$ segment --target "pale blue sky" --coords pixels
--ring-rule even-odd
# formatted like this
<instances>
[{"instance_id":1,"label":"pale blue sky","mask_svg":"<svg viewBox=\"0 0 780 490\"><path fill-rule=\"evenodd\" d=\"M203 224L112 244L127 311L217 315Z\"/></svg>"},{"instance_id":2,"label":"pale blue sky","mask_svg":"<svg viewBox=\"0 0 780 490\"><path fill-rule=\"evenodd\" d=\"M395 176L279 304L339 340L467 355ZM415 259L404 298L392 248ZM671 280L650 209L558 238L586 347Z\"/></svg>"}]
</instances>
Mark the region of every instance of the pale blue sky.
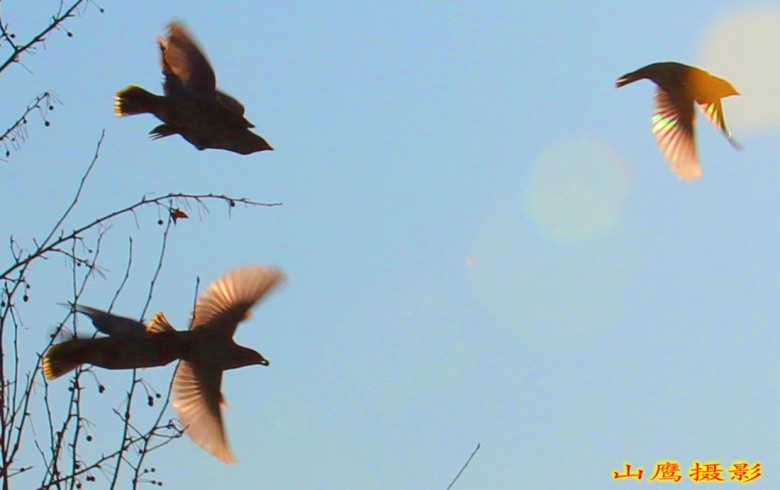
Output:
<instances>
[{"instance_id":1,"label":"pale blue sky","mask_svg":"<svg viewBox=\"0 0 780 490\"><path fill-rule=\"evenodd\" d=\"M74 38L56 32L35 56L0 76L3 121L11 121L35 94L51 88L65 104L53 112L49 129L31 122L28 142L2 166L2 243L10 232L24 244L44 235L71 197L105 128L103 152L70 227L132 203L146 193L211 192L285 204L275 208L226 210L215 204L204 218L180 222L171 235L163 274L148 316L161 308L180 329L187 325L196 275L208 283L230 268L251 263L279 265L290 281L267 298L237 333L238 342L261 351L272 365L229 372L224 378L225 420L238 464L227 467L185 438L149 456L166 488L444 489L478 442L483 445L455 489L643 488L665 485L646 481L657 461L718 461L727 469L734 460L761 461L765 472L752 488L777 488L780 457L778 295L780 291L778 126L780 112L755 119L761 108L778 105L780 33L780 10L757 1L625 2L342 2L238 1L229 4L103 0L104 15L93 8L67 24ZM194 33L215 68L219 87L244 102L248 119L277 151L243 156L215 150L199 152L178 137L150 142L146 133L158 123L152 116L116 119L111 104L115 91L131 83L161 92L156 38L171 19L181 19ZM692 184L677 179L664 162L649 129L654 85L646 81L615 90L614 79L649 63L668 60L694 64L730 80L744 95L724 101L727 122L745 151L737 152L701 117L697 135L705 178ZM139 315L161 242L155 210L117 222L108 234L101 259L109 273L88 286L83 303L106 308L124 273L129 235L136 246L132 279L115 308L119 314ZM59 304L70 296L65 260L52 260L31 271L32 302L21 306L29 348L38 350L63 314ZM127 387L128 373L100 373L107 392L90 403L90 420L108 427ZM45 21L59 2L41 2L35 13L23 1L3 2L4 21L18 23L19 36ZM641 483L614 482L610 475L628 461L648 472ZM161 390L173 374L173 365L141 373ZM97 448L116 446L109 430L93 442ZM674 488L695 487L687 477Z\"/></svg>"}]
</instances>

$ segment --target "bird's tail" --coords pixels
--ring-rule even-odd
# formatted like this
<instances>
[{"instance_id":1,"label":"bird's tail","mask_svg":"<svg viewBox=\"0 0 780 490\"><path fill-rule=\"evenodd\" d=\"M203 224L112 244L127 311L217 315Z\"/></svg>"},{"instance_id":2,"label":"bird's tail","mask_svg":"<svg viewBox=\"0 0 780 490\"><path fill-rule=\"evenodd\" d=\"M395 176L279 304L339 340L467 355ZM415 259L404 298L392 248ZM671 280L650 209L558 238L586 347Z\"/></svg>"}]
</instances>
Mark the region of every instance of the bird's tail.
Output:
<instances>
[{"instance_id":1,"label":"bird's tail","mask_svg":"<svg viewBox=\"0 0 780 490\"><path fill-rule=\"evenodd\" d=\"M645 77L640 76L637 72L632 72L622 76L617 79L616 83L616 87L619 88L623 86L636 81Z\"/></svg>"},{"instance_id":2,"label":"bird's tail","mask_svg":"<svg viewBox=\"0 0 780 490\"><path fill-rule=\"evenodd\" d=\"M159 97L135 85L131 85L117 92L114 105L115 113L118 117L147 113L153 113Z\"/></svg>"},{"instance_id":3,"label":"bird's tail","mask_svg":"<svg viewBox=\"0 0 780 490\"><path fill-rule=\"evenodd\" d=\"M42 369L47 380L53 380L75 369L83 363L74 359L73 344L65 341L64 343L52 345L42 359Z\"/></svg>"}]
</instances>

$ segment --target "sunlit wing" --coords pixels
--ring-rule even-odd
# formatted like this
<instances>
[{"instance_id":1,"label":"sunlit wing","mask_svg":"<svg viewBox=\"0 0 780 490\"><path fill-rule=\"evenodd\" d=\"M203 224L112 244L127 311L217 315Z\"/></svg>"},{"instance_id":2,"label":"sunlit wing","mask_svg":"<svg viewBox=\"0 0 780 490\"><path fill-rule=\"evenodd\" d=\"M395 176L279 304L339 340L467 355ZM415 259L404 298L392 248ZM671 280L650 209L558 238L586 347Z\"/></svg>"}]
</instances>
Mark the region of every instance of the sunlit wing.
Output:
<instances>
[{"instance_id":1,"label":"sunlit wing","mask_svg":"<svg viewBox=\"0 0 780 490\"><path fill-rule=\"evenodd\" d=\"M717 101L706 103L699 103L702 110L711 123L722 132L729 142L734 148L741 149L741 145L733 138L732 134L727 128L723 111L721 98L716 100Z\"/></svg>"},{"instance_id":2,"label":"sunlit wing","mask_svg":"<svg viewBox=\"0 0 780 490\"><path fill-rule=\"evenodd\" d=\"M177 410L187 433L195 443L224 462L231 463L236 460L229 447L222 420L220 405L222 399L220 394L222 371L201 368L186 361L181 361L177 367L173 382L173 405Z\"/></svg>"},{"instance_id":3,"label":"sunlit wing","mask_svg":"<svg viewBox=\"0 0 780 490\"><path fill-rule=\"evenodd\" d=\"M216 329L225 335L232 336L239 322L247 318L249 310L268 291L281 281L284 277L281 271L275 268L255 266L249 266L229 272L215 282L199 297L194 310L190 330L206 328Z\"/></svg>"},{"instance_id":4,"label":"sunlit wing","mask_svg":"<svg viewBox=\"0 0 780 490\"><path fill-rule=\"evenodd\" d=\"M165 335L170 334L175 332L175 328L169 322L163 312L158 312L149 322L146 326L147 332L152 335Z\"/></svg>"},{"instance_id":5,"label":"sunlit wing","mask_svg":"<svg viewBox=\"0 0 780 490\"><path fill-rule=\"evenodd\" d=\"M687 100L673 100L669 93L658 87L655 97L655 108L652 120L652 129L663 155L675 173L684 179L693 180L701 177L702 171L698 161L693 128L695 115L692 102Z\"/></svg>"},{"instance_id":6,"label":"sunlit wing","mask_svg":"<svg viewBox=\"0 0 780 490\"><path fill-rule=\"evenodd\" d=\"M196 95L214 95L216 88L216 80L214 72L206 58L181 24L174 22L169 25L168 39L159 38L162 55L162 66L165 77L164 90L167 95L175 95L183 90Z\"/></svg>"},{"instance_id":7,"label":"sunlit wing","mask_svg":"<svg viewBox=\"0 0 780 490\"><path fill-rule=\"evenodd\" d=\"M97 330L115 338L125 338L129 339L143 337L147 335L146 329L145 325L137 320L112 314L98 309L82 305L72 304L74 311L82 313L88 316Z\"/></svg>"}]
</instances>

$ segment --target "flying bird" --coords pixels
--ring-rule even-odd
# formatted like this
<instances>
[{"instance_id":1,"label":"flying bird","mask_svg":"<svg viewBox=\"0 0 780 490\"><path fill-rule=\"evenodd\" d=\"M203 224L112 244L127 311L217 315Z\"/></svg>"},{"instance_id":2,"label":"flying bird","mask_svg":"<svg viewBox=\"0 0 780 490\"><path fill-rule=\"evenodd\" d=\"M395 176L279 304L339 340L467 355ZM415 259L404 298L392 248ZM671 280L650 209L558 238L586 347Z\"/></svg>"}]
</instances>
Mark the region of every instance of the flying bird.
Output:
<instances>
[{"instance_id":1,"label":"flying bird","mask_svg":"<svg viewBox=\"0 0 780 490\"><path fill-rule=\"evenodd\" d=\"M164 123L149 131L151 138L156 139L178 134L200 150L209 148L226 150L244 154L273 149L263 138L247 129L255 126L244 117L244 107L240 102L216 88L216 76L205 56L181 24L173 22L168 25L168 38L158 37L161 54L164 96L155 95L134 84L116 93L114 109L117 116L122 116L151 113Z\"/></svg>"},{"instance_id":2,"label":"flying bird","mask_svg":"<svg viewBox=\"0 0 780 490\"><path fill-rule=\"evenodd\" d=\"M618 78L616 84L618 88L641 79L648 79L656 83L655 106L652 118L652 130L663 154L673 170L678 176L687 180L695 180L703 175L698 159L694 131L695 113L694 102L698 104L711 123L722 132L733 147L740 149L740 145L734 140L726 124L720 99L740 93L727 81L698 68L674 62L661 62L648 65Z\"/></svg>"},{"instance_id":3,"label":"flying bird","mask_svg":"<svg viewBox=\"0 0 780 490\"><path fill-rule=\"evenodd\" d=\"M108 337L88 338L73 338L52 346L42 358L42 368L46 378L52 380L84 364L91 364L110 369L128 369L166 365L175 360L180 360L173 378L173 406L177 409L186 431L195 443L226 463L234 462L235 458L229 447L222 419L221 408L225 404L221 389L222 371L253 365L269 366L269 362L257 351L237 345L232 338L239 323L249 318L251 308L270 290L285 278L279 269L257 266L249 266L229 272L212 284L197 300L188 331L175 330L161 311L147 324L84 306L74 305L74 310L88 315L100 332L107 333Z\"/></svg>"}]
</instances>

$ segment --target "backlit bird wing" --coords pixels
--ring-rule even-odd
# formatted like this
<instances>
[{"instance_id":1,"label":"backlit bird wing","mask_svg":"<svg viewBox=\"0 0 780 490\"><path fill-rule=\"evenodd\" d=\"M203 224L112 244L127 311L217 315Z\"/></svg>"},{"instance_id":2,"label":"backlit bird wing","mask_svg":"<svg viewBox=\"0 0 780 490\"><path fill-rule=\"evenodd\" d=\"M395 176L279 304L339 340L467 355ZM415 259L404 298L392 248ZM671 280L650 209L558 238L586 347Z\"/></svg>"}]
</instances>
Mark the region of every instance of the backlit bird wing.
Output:
<instances>
[{"instance_id":1,"label":"backlit bird wing","mask_svg":"<svg viewBox=\"0 0 780 490\"><path fill-rule=\"evenodd\" d=\"M190 95L207 96L215 96L216 88L216 80L215 73L204 55L181 24L174 22L169 25L167 39L158 38L162 54L162 69L165 79L163 86L166 95L179 95L184 92Z\"/></svg>"},{"instance_id":2,"label":"backlit bird wing","mask_svg":"<svg viewBox=\"0 0 780 490\"><path fill-rule=\"evenodd\" d=\"M256 266L249 266L229 272L210 285L208 289L200 296L195 306L190 327L191 331L205 328L218 330L225 335L232 336L237 328L238 323L247 318L249 311L259 299L284 278L283 272L275 268Z\"/></svg>"},{"instance_id":3,"label":"backlit bird wing","mask_svg":"<svg viewBox=\"0 0 780 490\"><path fill-rule=\"evenodd\" d=\"M173 381L173 405L178 411L186 432L194 442L224 462L229 463L235 462L235 458L229 447L221 415L222 396L220 391L222 375L222 371L199 367L187 361L182 361L178 364Z\"/></svg>"},{"instance_id":4,"label":"backlit bird wing","mask_svg":"<svg viewBox=\"0 0 780 490\"><path fill-rule=\"evenodd\" d=\"M675 173L684 179L693 180L701 177L702 171L698 161L693 127L695 116L693 105L693 101L683 97L674 97L665 90L659 87L656 92L654 113L652 119L652 129L657 141L664 156Z\"/></svg>"},{"instance_id":5,"label":"backlit bird wing","mask_svg":"<svg viewBox=\"0 0 780 490\"><path fill-rule=\"evenodd\" d=\"M97 330L110 336L116 338L128 338L126 339L145 337L147 333L145 325L137 320L112 314L95 308L76 304L72 305L74 311L87 315L91 319L93 324Z\"/></svg>"},{"instance_id":6,"label":"backlit bird wing","mask_svg":"<svg viewBox=\"0 0 780 490\"><path fill-rule=\"evenodd\" d=\"M713 102L700 102L699 104L702 110L711 123L722 132L729 142L734 148L741 149L741 145L733 138L732 134L728 129L725 122L725 118L723 112L722 103L721 99L717 99Z\"/></svg>"}]
</instances>

